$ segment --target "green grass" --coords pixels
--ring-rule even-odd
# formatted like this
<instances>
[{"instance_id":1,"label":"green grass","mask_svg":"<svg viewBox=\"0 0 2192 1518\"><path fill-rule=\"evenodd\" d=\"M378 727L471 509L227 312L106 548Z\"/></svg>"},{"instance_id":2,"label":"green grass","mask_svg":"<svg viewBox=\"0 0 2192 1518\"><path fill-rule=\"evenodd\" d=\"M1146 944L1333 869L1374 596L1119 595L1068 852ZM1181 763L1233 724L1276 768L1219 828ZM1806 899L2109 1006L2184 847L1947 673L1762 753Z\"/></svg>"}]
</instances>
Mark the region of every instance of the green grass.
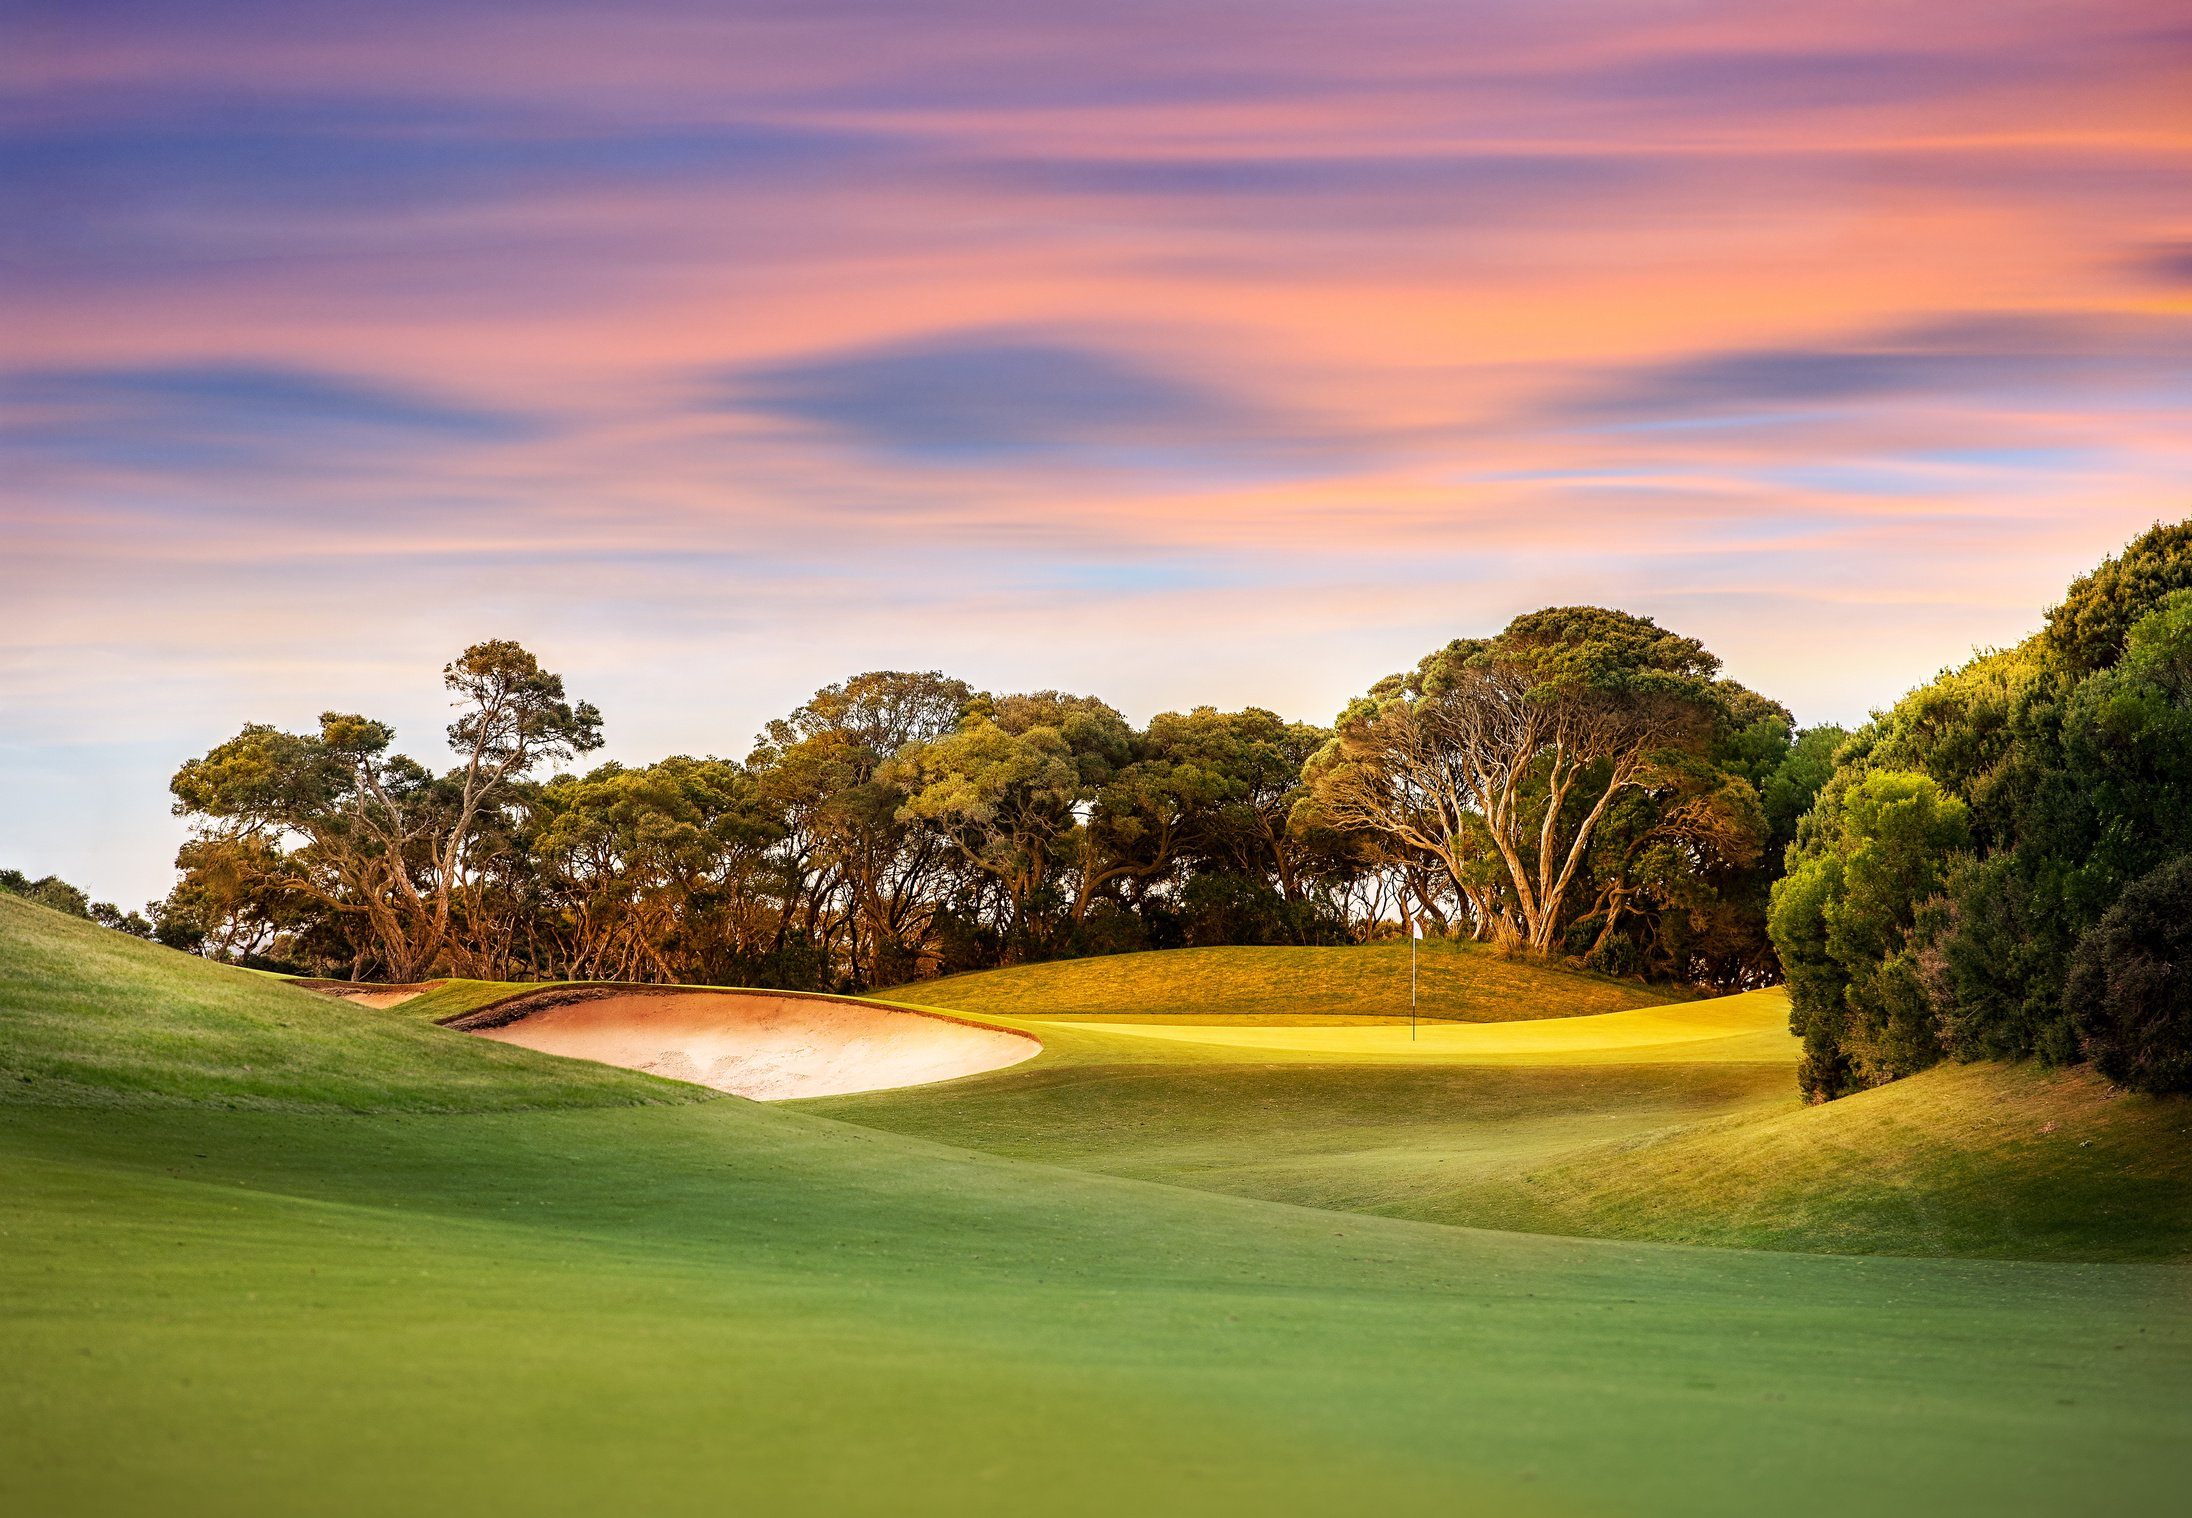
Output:
<instances>
[{"instance_id":1,"label":"green grass","mask_svg":"<svg viewBox=\"0 0 2192 1518\"><path fill-rule=\"evenodd\" d=\"M497 1069L524 1102L473 1089L473 1112L429 1078L496 1047L391 1012L365 1013L116 937L95 943L48 914L7 920L0 998L8 1057L25 1029L69 1085L0 1112L0 1510L29 1513L750 1512L845 1513L1749 1513L2175 1511L2192 1389L2192 1321L2182 1267L1810 1256L1498 1233L1302 1207L1031 1162L736 1099L633 1105L662 1084L539 1055ZM1684 1091L1678 1065L1601 1067L1626 1106L1687 1116L1746 1096L1744 1064L1723 1065L1719 1091ZM1059 1122L1093 1134L1105 1112L1090 1075L1134 1040L1055 1028ZM290 1085L232 1109L243 1074L193 1051L199 1039L296 1042ZM1184 1044L1153 1052L1149 1069L1245 1083L1195 1121L1252 1104L1241 1062ZM1503 1086L1514 1122L1582 1122L1523 1067L1473 1072ZM1441 1070L1361 1060L1350 1075L1415 1079L1417 1107L1436 1114ZM1325 1067L1278 1059L1273 1101L1298 1103ZM1373 1122L1392 1096L1369 1085L1339 1105ZM1007 1089L992 1075L929 1089L962 1098ZM1330 1100L1291 1110L1302 1148ZM354 1037L382 1063L344 1074ZM541 1101L556 1074L572 1081L570 1106Z\"/></svg>"},{"instance_id":2,"label":"green grass","mask_svg":"<svg viewBox=\"0 0 2192 1518\"><path fill-rule=\"evenodd\" d=\"M1388 1210L1404 1216L1569 1234L1618 1235L1748 1247L2075 1260L2158 1259L2192 1257L2192 1101L2114 1092L2092 1071L1976 1064L1946 1066L1822 1106L1770 1103L1740 1114L1608 1144L1418 1197Z\"/></svg>"},{"instance_id":3,"label":"green grass","mask_svg":"<svg viewBox=\"0 0 2192 1518\"><path fill-rule=\"evenodd\" d=\"M695 1100L714 1094L630 1072L557 1059L512 1046L455 1037L427 1025L411 1003L384 1012L357 1008L292 987L278 977L181 956L0 892L0 1104L130 1106L211 1103L227 1108L300 1111L382 1110L461 1111ZM462 998L471 981L439 994Z\"/></svg>"},{"instance_id":4,"label":"green grass","mask_svg":"<svg viewBox=\"0 0 2192 1518\"><path fill-rule=\"evenodd\" d=\"M2089 1072L1998 1065L1950 1066L1840 1102L1805 1108L1795 1092L1793 1041L1777 1034L1732 1040L1709 1062L1690 1063L1701 1043L1596 1051L1557 1047L1592 1036L1584 1021L1531 1026L1551 1047L1541 1054L1472 1054L1479 1029L1434 1029L1419 1048L1387 1029L1212 1029L1205 1043L1176 1021L1141 1035L1022 1017L1050 1045L1038 1060L966 1082L814 1100L802 1106L837 1118L1026 1159L1276 1201L1487 1228L1802 1251L2085 1261L2180 1259L2192 1252L2192 1102L2115 1094ZM1635 1016L1702 1021L1748 1002L1730 998ZM1752 994L1778 1026L1786 1014L1778 992ZM930 999L952 1006L951 982L940 982Z\"/></svg>"},{"instance_id":5,"label":"green grass","mask_svg":"<svg viewBox=\"0 0 2192 1518\"><path fill-rule=\"evenodd\" d=\"M922 982L877 993L883 998L994 1015L1117 1020L1187 1017L1200 1021L1240 1018L1283 1023L1340 1018L1406 1019L1410 1010L1410 946L1404 941L1349 947L1187 949L1025 965ZM1427 1019L1479 1022L1574 1016L1661 1004L1676 998L1665 990L1502 957L1487 946L1425 939L1420 946L1419 1011Z\"/></svg>"}]
</instances>

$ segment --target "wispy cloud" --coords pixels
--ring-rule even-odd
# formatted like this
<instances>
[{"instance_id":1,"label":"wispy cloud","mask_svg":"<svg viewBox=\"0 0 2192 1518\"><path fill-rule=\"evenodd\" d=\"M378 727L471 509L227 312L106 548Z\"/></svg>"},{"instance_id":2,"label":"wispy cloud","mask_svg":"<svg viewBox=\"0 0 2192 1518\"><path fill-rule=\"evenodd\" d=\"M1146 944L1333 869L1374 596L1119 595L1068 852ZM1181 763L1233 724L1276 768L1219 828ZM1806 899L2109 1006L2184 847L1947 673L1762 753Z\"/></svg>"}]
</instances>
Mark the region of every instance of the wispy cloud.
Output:
<instances>
[{"instance_id":1,"label":"wispy cloud","mask_svg":"<svg viewBox=\"0 0 2192 1518\"><path fill-rule=\"evenodd\" d=\"M2134 266L2150 277L2170 285L2192 285L2192 241L2161 244L2140 250L2133 260Z\"/></svg>"},{"instance_id":2,"label":"wispy cloud","mask_svg":"<svg viewBox=\"0 0 2192 1518\"><path fill-rule=\"evenodd\" d=\"M262 363L209 361L170 365L58 368L0 374L0 449L24 455L138 469L182 470L301 460L322 467L361 450L505 443L542 435L546 426L537 418L453 402L422 388Z\"/></svg>"},{"instance_id":3,"label":"wispy cloud","mask_svg":"<svg viewBox=\"0 0 2192 1518\"><path fill-rule=\"evenodd\" d=\"M148 756L133 782L158 820L167 768L247 715L320 710L328 677L369 646L397 691L483 630L518 628L554 659L593 658L635 756L733 747L785 702L862 665L963 667L986 683L1070 683L1139 709L1209 698L1326 717L1367 677L1545 600L1594 600L1667 615L1808 718L1855 716L1979 641L2013 638L2077 568L2192 498L2192 367L2181 0L2099 0L2054 7L1943 0L1915 9L1423 0L886 4L880 0L633 0L615 7L466 0L302 7L277 0L111 0L10 25L0 133L0 602L1 706L41 744L93 723ZM63 803L6 771L0 821Z\"/></svg>"},{"instance_id":4,"label":"wispy cloud","mask_svg":"<svg viewBox=\"0 0 2192 1518\"><path fill-rule=\"evenodd\" d=\"M917 459L961 461L1100 447L1125 451L1219 449L1264 441L1274 419L1235 396L1106 348L1036 334L975 331L943 334L746 369L722 376L711 404L813 427L857 446Z\"/></svg>"},{"instance_id":5,"label":"wispy cloud","mask_svg":"<svg viewBox=\"0 0 2192 1518\"><path fill-rule=\"evenodd\" d=\"M1987 397L2020 396L2065 406L2113 395L2180 405L2192 403L2192 319L2166 316L1982 313L1937 318L1895 329L1855 335L1844 344L1746 348L1713 352L1645 366L1587 383L1554 402L1554 413L1575 420L1611 424L1713 419L1795 409L1835 407L1923 395L1974 402Z\"/></svg>"},{"instance_id":6,"label":"wispy cloud","mask_svg":"<svg viewBox=\"0 0 2192 1518\"><path fill-rule=\"evenodd\" d=\"M104 114L70 98L51 116L20 104L0 146L0 183L27 212L0 224L0 251L21 267L66 266L86 258L102 263L286 249L304 232L398 216L417 233L431 216L456 214L470 220L503 203L563 200L612 188L624 193L664 188L730 193L788 175L830 171L889 151L887 140L847 130L746 120L637 121L453 97L164 95L116 100Z\"/></svg>"}]
</instances>

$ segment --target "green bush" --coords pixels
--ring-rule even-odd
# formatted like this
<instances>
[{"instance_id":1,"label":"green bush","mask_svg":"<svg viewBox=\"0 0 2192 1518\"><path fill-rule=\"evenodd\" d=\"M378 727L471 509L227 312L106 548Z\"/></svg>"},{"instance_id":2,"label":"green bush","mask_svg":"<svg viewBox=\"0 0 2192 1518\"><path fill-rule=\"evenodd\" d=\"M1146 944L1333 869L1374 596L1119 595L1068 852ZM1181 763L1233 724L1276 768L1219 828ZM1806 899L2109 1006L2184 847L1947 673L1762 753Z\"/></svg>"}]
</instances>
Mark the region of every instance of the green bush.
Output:
<instances>
[{"instance_id":1,"label":"green bush","mask_svg":"<svg viewBox=\"0 0 2192 1518\"><path fill-rule=\"evenodd\" d=\"M2151 1092L2192 1092L2192 854L2179 857L2131 885L2078 945L2070 965L2067 992L2085 1047L2102 1073L2120 1085Z\"/></svg>"}]
</instances>

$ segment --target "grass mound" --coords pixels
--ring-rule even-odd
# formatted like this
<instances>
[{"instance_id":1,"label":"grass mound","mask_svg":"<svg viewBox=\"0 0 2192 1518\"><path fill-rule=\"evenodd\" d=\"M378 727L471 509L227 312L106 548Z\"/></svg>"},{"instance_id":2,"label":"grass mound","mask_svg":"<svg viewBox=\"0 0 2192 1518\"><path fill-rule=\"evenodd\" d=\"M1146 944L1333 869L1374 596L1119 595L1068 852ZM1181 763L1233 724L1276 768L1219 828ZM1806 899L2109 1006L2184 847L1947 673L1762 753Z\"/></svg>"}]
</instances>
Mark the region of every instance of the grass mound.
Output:
<instances>
[{"instance_id":1,"label":"grass mound","mask_svg":"<svg viewBox=\"0 0 2192 1518\"><path fill-rule=\"evenodd\" d=\"M1987 1063L1947 1066L1816 1107L1782 1103L1606 1144L1388 1208L1401 1216L1568 1234L1625 1236L1770 1249L2077 1260L2150 1259L2192 1256L2192 1100L2117 1092L2090 1069L2055 1070Z\"/></svg>"},{"instance_id":2,"label":"grass mound","mask_svg":"<svg viewBox=\"0 0 2192 1518\"><path fill-rule=\"evenodd\" d=\"M353 1006L292 987L276 976L210 963L0 893L0 1104L127 1106L196 1103L243 1109L447 1111L692 1100L713 1094L628 1072L560 1060L443 1031L405 1008L380 1011Z\"/></svg>"},{"instance_id":3,"label":"grass mound","mask_svg":"<svg viewBox=\"0 0 2192 1518\"><path fill-rule=\"evenodd\" d=\"M2093 1074L1993 1065L1949 1067L1815 1109L1799 1102L1783 994L1776 991L1516 1027L1438 1025L1412 1041L1391 1027L1205 1025L1187 1018L1071 1022L1047 1032L1044 1058L975 1082L823 1100L813 1109L860 1123L1023 1158L1275 1201L1497 1229L1817 1252L2086 1261L2184 1258L2192 1243L2192 1102L2114 1094Z\"/></svg>"},{"instance_id":4,"label":"grass mound","mask_svg":"<svg viewBox=\"0 0 2192 1518\"><path fill-rule=\"evenodd\" d=\"M1345 947L1260 947L1183 949L1024 965L921 982L877 993L899 1001L989 1015L1122 1021L1172 1017L1209 1021L1246 1020L1273 1024L1358 1018L1405 1021L1409 1015L1410 945L1404 941ZM1426 940L1419 946L1419 1013L1425 1019L1482 1022L1577 1016L1661 1004L1677 998L1660 989L1502 957L1485 945Z\"/></svg>"}]
</instances>

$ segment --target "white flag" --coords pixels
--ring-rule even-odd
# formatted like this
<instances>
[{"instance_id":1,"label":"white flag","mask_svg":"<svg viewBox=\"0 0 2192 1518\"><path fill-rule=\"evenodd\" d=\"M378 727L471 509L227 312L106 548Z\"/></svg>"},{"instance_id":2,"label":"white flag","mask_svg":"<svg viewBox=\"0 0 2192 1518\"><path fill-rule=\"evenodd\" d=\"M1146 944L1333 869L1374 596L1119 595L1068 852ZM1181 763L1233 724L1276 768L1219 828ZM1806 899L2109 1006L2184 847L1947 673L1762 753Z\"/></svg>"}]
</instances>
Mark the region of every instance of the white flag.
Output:
<instances>
[{"instance_id":1,"label":"white flag","mask_svg":"<svg viewBox=\"0 0 2192 1518\"><path fill-rule=\"evenodd\" d=\"M1420 940L1423 936L1423 929L1419 920L1412 923L1413 937Z\"/></svg>"}]
</instances>

